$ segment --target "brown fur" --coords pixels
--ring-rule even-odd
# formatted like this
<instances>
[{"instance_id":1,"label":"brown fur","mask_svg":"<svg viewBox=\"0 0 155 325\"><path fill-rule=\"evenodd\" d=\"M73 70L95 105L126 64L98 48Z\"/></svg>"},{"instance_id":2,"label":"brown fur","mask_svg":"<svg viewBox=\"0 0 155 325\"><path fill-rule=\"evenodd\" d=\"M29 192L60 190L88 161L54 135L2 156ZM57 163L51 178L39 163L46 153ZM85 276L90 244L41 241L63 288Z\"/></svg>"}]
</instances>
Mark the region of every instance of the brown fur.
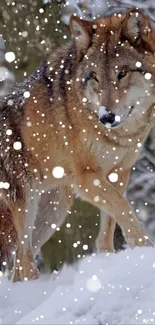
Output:
<instances>
[{"instance_id":1,"label":"brown fur","mask_svg":"<svg viewBox=\"0 0 155 325\"><path fill-rule=\"evenodd\" d=\"M155 63L154 53L155 49L154 41L149 21L140 11L133 10L125 15L100 19L93 23L80 20L78 17L72 17L70 25L74 38L72 42L55 52L25 84L18 91L18 86L1 104L0 116L2 123L2 135L0 180L10 184L9 189L1 190L0 195L10 210L18 238L13 278L14 281L27 278L32 279L38 277L38 271L34 263L35 251L33 247L33 229L36 221L36 233L37 231L37 223L36 216L41 194L50 191L51 195L56 195L65 211L71 206L72 199L71 190L75 191L83 198L110 214L114 221L107 218L107 234L102 245L99 237L99 246L105 250L113 248L113 234L116 222L120 225L130 246L140 245L151 245L129 203L123 196L127 184L130 171L139 154L138 142L143 143L150 130L154 114L155 92L155 74L152 68ZM99 108L104 105L112 114L121 116L121 123L116 127L107 128L98 120ZM60 180L54 177L52 171L57 166L61 166L64 170L64 175ZM117 183L111 183L108 176L112 173L118 173L118 179ZM19 151L13 150L14 141L21 141L22 147ZM43 225L46 218L53 221L52 216L47 213L41 215ZM11 129L13 132L6 143L6 129ZM26 101L23 96L24 91L29 91L31 96ZM145 73L152 73L151 81L144 78ZM8 105L8 99L14 100L11 111ZM141 70L136 67L136 61L142 62ZM46 237L47 228L43 226L44 232L41 237ZM125 76L120 80L119 75L122 70ZM98 185L93 184L96 179Z\"/></svg>"},{"instance_id":2,"label":"brown fur","mask_svg":"<svg viewBox=\"0 0 155 325\"><path fill-rule=\"evenodd\" d=\"M10 257L11 252L15 250L17 241L17 235L15 230L14 225L12 221L12 218L10 210L6 208L6 206L2 201L0 204L0 261L3 262L9 259Z\"/></svg>"}]
</instances>

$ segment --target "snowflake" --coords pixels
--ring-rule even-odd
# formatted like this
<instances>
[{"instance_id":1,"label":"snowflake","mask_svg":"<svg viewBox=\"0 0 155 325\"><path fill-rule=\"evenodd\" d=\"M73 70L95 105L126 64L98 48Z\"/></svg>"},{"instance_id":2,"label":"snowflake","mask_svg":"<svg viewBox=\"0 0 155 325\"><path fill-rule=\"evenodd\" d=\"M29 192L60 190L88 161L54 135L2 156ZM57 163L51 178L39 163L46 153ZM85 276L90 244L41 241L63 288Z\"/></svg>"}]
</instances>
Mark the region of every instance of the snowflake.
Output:
<instances>
[{"instance_id":1,"label":"snowflake","mask_svg":"<svg viewBox=\"0 0 155 325\"><path fill-rule=\"evenodd\" d=\"M7 136L12 135L12 130L11 129L7 129L6 134L9 135Z\"/></svg>"},{"instance_id":2,"label":"snowflake","mask_svg":"<svg viewBox=\"0 0 155 325\"><path fill-rule=\"evenodd\" d=\"M14 141L13 148L16 150L20 150L22 147L22 143L20 141L16 141L15 143Z\"/></svg>"},{"instance_id":3,"label":"snowflake","mask_svg":"<svg viewBox=\"0 0 155 325\"><path fill-rule=\"evenodd\" d=\"M59 179L63 178L64 174L64 168L60 166L56 166L55 168L54 166L52 173L54 177Z\"/></svg>"},{"instance_id":4,"label":"snowflake","mask_svg":"<svg viewBox=\"0 0 155 325\"><path fill-rule=\"evenodd\" d=\"M30 92L29 91L25 91L23 95L24 95L25 98L29 98L30 96Z\"/></svg>"},{"instance_id":5,"label":"snowflake","mask_svg":"<svg viewBox=\"0 0 155 325\"><path fill-rule=\"evenodd\" d=\"M14 52L6 52L5 57L6 61L8 61L10 63L14 61L15 60L15 56Z\"/></svg>"},{"instance_id":6,"label":"snowflake","mask_svg":"<svg viewBox=\"0 0 155 325\"><path fill-rule=\"evenodd\" d=\"M88 250L88 245L84 244L86 245L83 245L83 250Z\"/></svg>"},{"instance_id":7,"label":"snowflake","mask_svg":"<svg viewBox=\"0 0 155 325\"><path fill-rule=\"evenodd\" d=\"M117 182L118 180L118 174L116 173L112 173L108 175L109 181L113 183Z\"/></svg>"},{"instance_id":8,"label":"snowflake","mask_svg":"<svg viewBox=\"0 0 155 325\"><path fill-rule=\"evenodd\" d=\"M146 73L145 75L145 79L148 80L150 80L152 76L151 73Z\"/></svg>"}]
</instances>

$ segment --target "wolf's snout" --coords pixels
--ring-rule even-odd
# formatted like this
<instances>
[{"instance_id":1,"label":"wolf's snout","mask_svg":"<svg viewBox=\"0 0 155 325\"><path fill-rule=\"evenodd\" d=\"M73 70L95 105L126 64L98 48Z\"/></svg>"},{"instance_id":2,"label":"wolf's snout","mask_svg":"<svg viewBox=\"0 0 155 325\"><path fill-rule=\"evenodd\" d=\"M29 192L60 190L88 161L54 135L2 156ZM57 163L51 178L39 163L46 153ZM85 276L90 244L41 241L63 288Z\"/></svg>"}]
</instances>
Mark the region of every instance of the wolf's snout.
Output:
<instances>
[{"instance_id":1,"label":"wolf's snout","mask_svg":"<svg viewBox=\"0 0 155 325\"><path fill-rule=\"evenodd\" d=\"M112 125L115 121L115 114L111 113L107 113L109 114L103 115L100 119L100 120L104 125L108 123Z\"/></svg>"}]
</instances>

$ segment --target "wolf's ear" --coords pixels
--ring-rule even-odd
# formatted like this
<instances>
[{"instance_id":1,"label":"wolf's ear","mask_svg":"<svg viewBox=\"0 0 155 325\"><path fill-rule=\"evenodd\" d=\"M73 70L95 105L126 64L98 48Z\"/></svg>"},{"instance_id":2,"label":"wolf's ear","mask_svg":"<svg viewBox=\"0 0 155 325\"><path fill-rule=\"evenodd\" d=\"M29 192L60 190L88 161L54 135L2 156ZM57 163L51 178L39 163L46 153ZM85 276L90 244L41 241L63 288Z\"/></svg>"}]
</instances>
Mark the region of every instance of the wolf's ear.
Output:
<instances>
[{"instance_id":1,"label":"wolf's ear","mask_svg":"<svg viewBox=\"0 0 155 325\"><path fill-rule=\"evenodd\" d=\"M93 34L95 29L93 28L94 24L95 23L85 20L81 20L79 17L72 15L70 19L70 28L73 35L75 39L77 46L77 47L79 54L84 54L89 46L91 42Z\"/></svg>"},{"instance_id":2,"label":"wolf's ear","mask_svg":"<svg viewBox=\"0 0 155 325\"><path fill-rule=\"evenodd\" d=\"M135 44L140 45L140 44L143 40L143 45L146 41L147 44L152 38L152 30L151 25L148 18L146 17L142 11L135 8L135 9L130 10L128 14L126 16L123 23L122 28L122 36L129 40L130 43L134 45Z\"/></svg>"}]
</instances>

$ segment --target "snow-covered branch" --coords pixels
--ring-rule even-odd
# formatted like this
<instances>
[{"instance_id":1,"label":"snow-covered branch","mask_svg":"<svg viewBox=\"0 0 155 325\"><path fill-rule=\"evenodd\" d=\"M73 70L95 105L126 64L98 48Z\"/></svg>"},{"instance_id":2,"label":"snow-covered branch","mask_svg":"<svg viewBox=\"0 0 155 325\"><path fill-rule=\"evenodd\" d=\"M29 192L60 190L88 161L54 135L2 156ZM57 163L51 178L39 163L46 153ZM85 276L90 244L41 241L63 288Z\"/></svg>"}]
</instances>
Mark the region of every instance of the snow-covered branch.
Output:
<instances>
[{"instance_id":1,"label":"snow-covered branch","mask_svg":"<svg viewBox=\"0 0 155 325\"><path fill-rule=\"evenodd\" d=\"M75 13L80 16L84 18L91 19L95 19L98 17L104 16L119 12L124 12L129 8L133 7L137 7L144 10L150 17L155 24L155 1L153 0L112 0L108 1L102 0L66 0L65 4L63 6L64 10L63 11L62 19L65 23L69 23L69 18L71 13Z\"/></svg>"}]
</instances>

